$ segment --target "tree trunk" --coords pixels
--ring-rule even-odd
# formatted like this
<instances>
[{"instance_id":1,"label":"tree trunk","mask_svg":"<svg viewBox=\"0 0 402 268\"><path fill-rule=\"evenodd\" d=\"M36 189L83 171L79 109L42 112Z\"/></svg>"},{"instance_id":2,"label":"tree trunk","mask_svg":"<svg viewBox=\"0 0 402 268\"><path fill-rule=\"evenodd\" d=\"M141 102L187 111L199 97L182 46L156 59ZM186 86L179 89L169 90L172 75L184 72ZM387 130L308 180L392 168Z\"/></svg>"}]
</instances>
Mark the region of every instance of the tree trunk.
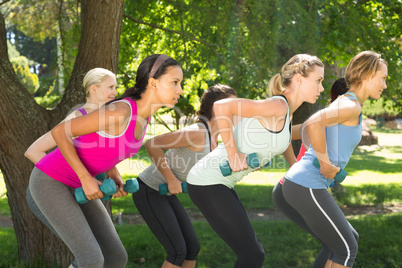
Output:
<instances>
[{"instance_id":1,"label":"tree trunk","mask_svg":"<svg viewBox=\"0 0 402 268\"><path fill-rule=\"evenodd\" d=\"M23 156L30 144L64 118L72 107L85 102L85 95L82 85L83 75L92 68L97 67L106 68L116 73L118 64L118 57L123 8L123 0L81 0L81 38L77 57L71 77L62 100L55 110L49 111L38 106L33 98L17 79L7 55L6 33L4 17L0 13L0 132L0 168L3 173L7 190L7 195L17 239L19 256L25 264L31 264L40 259L49 266L60 265L66 268L73 258L67 246L53 235L30 211L26 203L25 194L33 164Z\"/></svg>"}]
</instances>

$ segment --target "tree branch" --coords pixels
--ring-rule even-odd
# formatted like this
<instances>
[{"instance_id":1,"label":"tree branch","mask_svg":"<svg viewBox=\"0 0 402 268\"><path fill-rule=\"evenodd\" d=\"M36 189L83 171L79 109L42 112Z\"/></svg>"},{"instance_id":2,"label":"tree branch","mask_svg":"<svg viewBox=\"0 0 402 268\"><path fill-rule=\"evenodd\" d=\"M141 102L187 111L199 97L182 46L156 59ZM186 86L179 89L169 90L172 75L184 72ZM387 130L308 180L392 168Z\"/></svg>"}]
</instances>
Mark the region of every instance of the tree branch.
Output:
<instances>
[{"instance_id":1,"label":"tree branch","mask_svg":"<svg viewBox=\"0 0 402 268\"><path fill-rule=\"evenodd\" d=\"M1 1L0 6L6 3L12 1L10 0L6 0L2 2Z\"/></svg>"},{"instance_id":2,"label":"tree branch","mask_svg":"<svg viewBox=\"0 0 402 268\"><path fill-rule=\"evenodd\" d=\"M62 10L63 0L60 0L59 12L58 17L59 30L60 34L60 38L62 46L62 59L61 66L62 64L64 71L65 69L65 64L64 66L65 58L64 54L65 48L65 42L63 34L62 25L62 17L61 19L62 14Z\"/></svg>"},{"instance_id":3,"label":"tree branch","mask_svg":"<svg viewBox=\"0 0 402 268\"><path fill-rule=\"evenodd\" d=\"M213 47L214 46L221 47L220 45L208 43L204 41L199 39L180 32L173 30L161 27L157 25L141 21L127 14L123 14L123 17L127 18L137 23L149 26L153 28L159 29L168 32L173 33L178 35L182 35L189 39L196 41L209 47L224 65L229 68L229 67L217 52Z\"/></svg>"},{"instance_id":4,"label":"tree branch","mask_svg":"<svg viewBox=\"0 0 402 268\"><path fill-rule=\"evenodd\" d=\"M155 120L158 123L164 126L171 132L173 131L163 119L156 113L154 114L153 115L153 116Z\"/></svg>"}]
</instances>

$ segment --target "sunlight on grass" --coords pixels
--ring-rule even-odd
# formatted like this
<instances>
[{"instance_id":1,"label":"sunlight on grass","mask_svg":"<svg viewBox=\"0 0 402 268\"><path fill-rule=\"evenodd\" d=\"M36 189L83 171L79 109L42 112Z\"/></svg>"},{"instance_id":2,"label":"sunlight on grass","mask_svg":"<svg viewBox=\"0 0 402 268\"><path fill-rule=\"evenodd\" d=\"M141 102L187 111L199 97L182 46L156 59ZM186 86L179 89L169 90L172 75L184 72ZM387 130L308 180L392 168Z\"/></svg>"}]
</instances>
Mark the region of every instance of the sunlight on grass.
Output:
<instances>
[{"instance_id":1,"label":"sunlight on grass","mask_svg":"<svg viewBox=\"0 0 402 268\"><path fill-rule=\"evenodd\" d=\"M0 172L0 199L5 198L6 198L6 192L7 192L5 183L2 172Z\"/></svg>"}]
</instances>

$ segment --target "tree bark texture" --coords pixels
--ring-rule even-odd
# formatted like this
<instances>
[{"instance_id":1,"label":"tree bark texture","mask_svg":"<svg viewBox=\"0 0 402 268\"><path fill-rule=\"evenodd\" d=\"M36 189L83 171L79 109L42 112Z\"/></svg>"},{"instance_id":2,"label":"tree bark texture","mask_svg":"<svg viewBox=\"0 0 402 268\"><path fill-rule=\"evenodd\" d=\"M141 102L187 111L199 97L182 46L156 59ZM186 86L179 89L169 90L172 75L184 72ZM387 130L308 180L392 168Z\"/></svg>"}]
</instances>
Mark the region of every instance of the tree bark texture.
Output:
<instances>
[{"instance_id":1,"label":"tree bark texture","mask_svg":"<svg viewBox=\"0 0 402 268\"><path fill-rule=\"evenodd\" d=\"M50 267L57 265L67 267L73 258L67 246L49 231L31 212L27 205L25 195L33 165L24 155L25 150L39 137L48 131L65 117L72 107L85 102L85 95L82 85L83 77L88 70L97 67L103 67L116 73L118 65L118 57L123 8L123 0L81 0L81 38L77 58L68 84L64 95L59 105L53 110L47 110L37 105L33 97L21 84L15 74L7 54L6 33L4 17L0 13L0 168L3 174L7 190L7 195L12 217L18 245L19 258L26 264L32 264L39 260Z\"/></svg>"}]
</instances>

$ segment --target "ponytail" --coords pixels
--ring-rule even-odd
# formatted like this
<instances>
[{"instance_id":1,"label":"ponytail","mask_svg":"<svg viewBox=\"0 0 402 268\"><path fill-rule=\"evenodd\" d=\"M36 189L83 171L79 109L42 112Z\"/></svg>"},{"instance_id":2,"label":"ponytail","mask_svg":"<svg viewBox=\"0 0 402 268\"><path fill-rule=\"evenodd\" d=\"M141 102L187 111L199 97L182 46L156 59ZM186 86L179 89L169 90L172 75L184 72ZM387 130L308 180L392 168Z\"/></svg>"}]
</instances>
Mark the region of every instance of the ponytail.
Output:
<instances>
[{"instance_id":1,"label":"ponytail","mask_svg":"<svg viewBox=\"0 0 402 268\"><path fill-rule=\"evenodd\" d=\"M284 88L282 85L282 79L281 74L277 73L279 74L274 75L269 81L268 88L268 92L267 92L269 97L280 95L282 95L283 94L285 89Z\"/></svg>"}]
</instances>

